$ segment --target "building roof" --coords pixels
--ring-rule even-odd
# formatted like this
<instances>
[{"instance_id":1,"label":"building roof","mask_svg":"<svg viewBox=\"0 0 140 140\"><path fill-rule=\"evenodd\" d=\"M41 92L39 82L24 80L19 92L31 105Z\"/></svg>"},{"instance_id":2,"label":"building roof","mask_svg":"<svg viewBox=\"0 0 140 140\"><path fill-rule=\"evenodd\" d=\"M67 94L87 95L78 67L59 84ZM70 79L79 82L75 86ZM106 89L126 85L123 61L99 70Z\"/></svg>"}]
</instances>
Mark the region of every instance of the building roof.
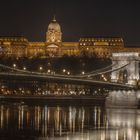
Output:
<instances>
[{"instance_id":1,"label":"building roof","mask_svg":"<svg viewBox=\"0 0 140 140\"><path fill-rule=\"evenodd\" d=\"M54 30L60 32L61 30L61 28L59 24L56 20L55 17L53 19L48 26L48 30Z\"/></svg>"}]
</instances>

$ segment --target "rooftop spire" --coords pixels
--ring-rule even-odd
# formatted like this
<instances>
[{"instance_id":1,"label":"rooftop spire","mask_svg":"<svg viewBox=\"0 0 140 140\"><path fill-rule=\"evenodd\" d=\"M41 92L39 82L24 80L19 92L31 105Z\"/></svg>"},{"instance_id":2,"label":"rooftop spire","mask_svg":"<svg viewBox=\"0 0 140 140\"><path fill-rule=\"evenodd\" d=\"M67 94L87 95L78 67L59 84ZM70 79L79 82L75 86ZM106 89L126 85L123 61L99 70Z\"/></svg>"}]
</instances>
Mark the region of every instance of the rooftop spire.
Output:
<instances>
[{"instance_id":1,"label":"rooftop spire","mask_svg":"<svg viewBox=\"0 0 140 140\"><path fill-rule=\"evenodd\" d=\"M53 21L56 22L56 18L54 14L53 19Z\"/></svg>"}]
</instances>

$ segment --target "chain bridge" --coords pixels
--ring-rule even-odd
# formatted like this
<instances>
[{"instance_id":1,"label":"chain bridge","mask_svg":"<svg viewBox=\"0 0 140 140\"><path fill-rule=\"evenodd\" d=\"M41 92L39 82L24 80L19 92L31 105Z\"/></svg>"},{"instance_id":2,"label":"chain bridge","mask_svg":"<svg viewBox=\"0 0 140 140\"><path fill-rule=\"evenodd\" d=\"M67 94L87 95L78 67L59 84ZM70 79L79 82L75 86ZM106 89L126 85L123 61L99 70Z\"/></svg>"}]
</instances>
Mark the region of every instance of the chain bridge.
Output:
<instances>
[{"instance_id":1,"label":"chain bridge","mask_svg":"<svg viewBox=\"0 0 140 140\"><path fill-rule=\"evenodd\" d=\"M137 87L137 82L139 79L139 53L113 53L112 56L112 64L106 67L96 70L82 74L78 74L74 75L70 74L71 75L57 74L58 73L53 74L38 72L26 70L15 68L1 64L0 65L0 77L2 78L15 79L13 78L20 79L31 79L45 80L51 82L51 81L56 82L68 82L86 84L93 85L97 85L105 87L115 88L136 89Z\"/></svg>"}]
</instances>

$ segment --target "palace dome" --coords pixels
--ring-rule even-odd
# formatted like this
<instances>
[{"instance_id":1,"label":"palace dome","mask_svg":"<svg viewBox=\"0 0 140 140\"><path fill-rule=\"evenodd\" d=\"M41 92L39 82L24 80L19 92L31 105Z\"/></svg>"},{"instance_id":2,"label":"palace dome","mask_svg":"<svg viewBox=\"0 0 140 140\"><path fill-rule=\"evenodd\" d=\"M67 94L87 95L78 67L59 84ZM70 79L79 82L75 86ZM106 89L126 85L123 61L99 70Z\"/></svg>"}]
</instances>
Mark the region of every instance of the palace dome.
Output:
<instances>
[{"instance_id":1,"label":"palace dome","mask_svg":"<svg viewBox=\"0 0 140 140\"><path fill-rule=\"evenodd\" d=\"M48 30L54 30L60 32L61 30L61 28L59 24L56 20L55 17L54 18L51 22L48 27Z\"/></svg>"},{"instance_id":2,"label":"palace dome","mask_svg":"<svg viewBox=\"0 0 140 140\"><path fill-rule=\"evenodd\" d=\"M48 26L48 31L46 33L46 41L49 42L61 42L62 40L62 35L61 28L59 24L56 20L55 17L53 19Z\"/></svg>"}]
</instances>

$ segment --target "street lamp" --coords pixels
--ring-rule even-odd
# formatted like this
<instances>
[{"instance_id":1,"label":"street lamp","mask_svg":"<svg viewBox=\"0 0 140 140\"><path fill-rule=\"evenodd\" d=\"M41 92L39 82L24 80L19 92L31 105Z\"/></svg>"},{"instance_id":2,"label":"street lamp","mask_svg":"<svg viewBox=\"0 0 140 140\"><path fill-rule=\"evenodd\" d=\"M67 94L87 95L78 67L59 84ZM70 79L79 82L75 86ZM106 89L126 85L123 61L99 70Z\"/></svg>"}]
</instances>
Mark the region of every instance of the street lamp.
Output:
<instances>
[{"instance_id":1,"label":"street lamp","mask_svg":"<svg viewBox=\"0 0 140 140\"><path fill-rule=\"evenodd\" d=\"M67 72L66 71L66 69L63 69L63 73Z\"/></svg>"},{"instance_id":2,"label":"street lamp","mask_svg":"<svg viewBox=\"0 0 140 140\"><path fill-rule=\"evenodd\" d=\"M82 71L82 75L86 74L84 73L86 72Z\"/></svg>"},{"instance_id":3,"label":"street lamp","mask_svg":"<svg viewBox=\"0 0 140 140\"><path fill-rule=\"evenodd\" d=\"M13 67L16 68L16 64L13 64Z\"/></svg>"},{"instance_id":4,"label":"street lamp","mask_svg":"<svg viewBox=\"0 0 140 140\"><path fill-rule=\"evenodd\" d=\"M70 75L70 72L67 72L68 75Z\"/></svg>"},{"instance_id":5,"label":"street lamp","mask_svg":"<svg viewBox=\"0 0 140 140\"><path fill-rule=\"evenodd\" d=\"M23 67L23 70L26 70L26 67Z\"/></svg>"},{"instance_id":6,"label":"street lamp","mask_svg":"<svg viewBox=\"0 0 140 140\"><path fill-rule=\"evenodd\" d=\"M41 67L40 65L39 70L42 71L43 69L42 65Z\"/></svg>"},{"instance_id":7,"label":"street lamp","mask_svg":"<svg viewBox=\"0 0 140 140\"><path fill-rule=\"evenodd\" d=\"M50 73L51 71L49 68L47 72Z\"/></svg>"}]
</instances>

